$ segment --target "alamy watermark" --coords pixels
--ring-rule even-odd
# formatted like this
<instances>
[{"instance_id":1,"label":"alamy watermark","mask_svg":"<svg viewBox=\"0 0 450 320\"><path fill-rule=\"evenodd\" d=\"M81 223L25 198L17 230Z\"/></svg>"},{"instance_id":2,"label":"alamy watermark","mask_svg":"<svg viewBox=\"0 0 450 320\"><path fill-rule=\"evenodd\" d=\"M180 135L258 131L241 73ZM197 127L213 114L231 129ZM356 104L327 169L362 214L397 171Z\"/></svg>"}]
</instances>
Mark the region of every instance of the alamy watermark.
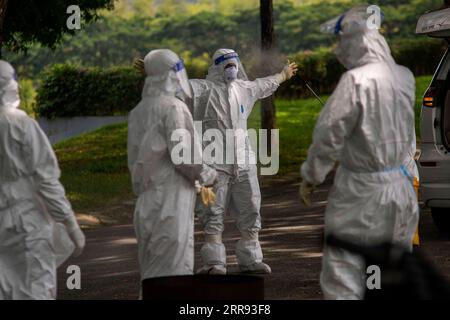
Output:
<instances>
[{"instance_id":1,"label":"alamy watermark","mask_svg":"<svg viewBox=\"0 0 450 320\"><path fill-rule=\"evenodd\" d=\"M276 175L279 169L279 129L274 129L269 131L265 129L256 130L254 129L226 129L224 133L216 128L210 128L204 131L202 121L195 121L194 124L196 137L192 137L190 132L185 129L178 129L173 131L171 135L171 141L177 144L172 148L171 157L172 161L175 165L184 164L232 165L236 165L243 168L253 165L260 164L260 175ZM267 146L269 142L271 149L270 155ZM195 141L202 141L203 147L198 143L195 143ZM198 133L203 133L200 138Z\"/></svg>"},{"instance_id":2,"label":"alamy watermark","mask_svg":"<svg viewBox=\"0 0 450 320\"><path fill-rule=\"evenodd\" d=\"M371 30L376 29L380 29L382 20L382 16L380 7L376 5L371 5L367 7L366 12L370 15L366 22L367 28Z\"/></svg>"},{"instance_id":3,"label":"alamy watermark","mask_svg":"<svg viewBox=\"0 0 450 320\"><path fill-rule=\"evenodd\" d=\"M367 289L372 290L377 290L381 289L381 270L379 266L375 265L371 265L367 267L366 272L367 275L366 284Z\"/></svg>"},{"instance_id":4,"label":"alamy watermark","mask_svg":"<svg viewBox=\"0 0 450 320\"><path fill-rule=\"evenodd\" d=\"M81 28L81 11L79 6L77 5L71 5L67 7L66 12L66 13L71 15L66 19L66 25L69 30L80 30Z\"/></svg>"},{"instance_id":5,"label":"alamy watermark","mask_svg":"<svg viewBox=\"0 0 450 320\"><path fill-rule=\"evenodd\" d=\"M72 290L80 290L81 288L81 269L79 266L75 265L71 265L67 267L66 272L66 273L70 275L67 279L66 281L66 285L67 289Z\"/></svg>"}]
</instances>

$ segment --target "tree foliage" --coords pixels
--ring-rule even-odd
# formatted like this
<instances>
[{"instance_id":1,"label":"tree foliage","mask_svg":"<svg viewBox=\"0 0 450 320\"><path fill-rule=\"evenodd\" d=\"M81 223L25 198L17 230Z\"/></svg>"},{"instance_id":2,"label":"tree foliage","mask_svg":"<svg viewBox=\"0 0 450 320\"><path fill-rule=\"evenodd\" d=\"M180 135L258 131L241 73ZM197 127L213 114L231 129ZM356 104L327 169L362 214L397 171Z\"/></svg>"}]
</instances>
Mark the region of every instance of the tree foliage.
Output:
<instances>
[{"instance_id":1,"label":"tree foliage","mask_svg":"<svg viewBox=\"0 0 450 320\"><path fill-rule=\"evenodd\" d=\"M70 5L77 5L80 7L83 20L85 24L94 21L98 16L98 10L106 8L112 9L113 0L44 0L12 0L4 1L7 6L3 24L3 28L1 36L2 40L2 46L12 51L23 51L30 47L33 43L38 43L44 46L52 48L61 40L64 34L76 32L67 28L66 23L68 18L67 9Z\"/></svg>"},{"instance_id":2,"label":"tree foliage","mask_svg":"<svg viewBox=\"0 0 450 320\"><path fill-rule=\"evenodd\" d=\"M154 48L169 48L180 54L195 57L211 56L217 48L226 47L236 49L247 64L256 64L260 46L259 0L199 0L195 1L123 0L116 3L116 9L72 36L65 36L56 50L52 51L41 46L34 46L30 48L27 55L7 54L7 58L24 74L31 76L38 74L47 64L68 62L92 66L107 67L117 65L130 65L135 57L141 57ZM320 33L319 28L321 23L341 13L355 4L368 2L364 0L306 1L276 0L274 4L275 26L276 39L280 51L288 56L304 50L311 50L322 47L330 47L336 41L335 37ZM385 15L385 19L382 31L390 42L408 38L416 38L415 29L418 17L425 12L442 6L442 0L382 0L373 2L379 4ZM89 2L95 3L107 1L94 0ZM13 0L19 3L27 0Z\"/></svg>"}]
</instances>

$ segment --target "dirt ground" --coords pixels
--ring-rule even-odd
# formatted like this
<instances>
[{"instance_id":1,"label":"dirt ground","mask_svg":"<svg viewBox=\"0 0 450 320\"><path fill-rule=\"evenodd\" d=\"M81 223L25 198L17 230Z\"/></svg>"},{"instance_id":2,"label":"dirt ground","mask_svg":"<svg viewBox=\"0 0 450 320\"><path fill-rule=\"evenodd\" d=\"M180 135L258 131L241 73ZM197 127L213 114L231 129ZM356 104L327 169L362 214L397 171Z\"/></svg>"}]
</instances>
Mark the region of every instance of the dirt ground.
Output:
<instances>
[{"instance_id":1,"label":"dirt ground","mask_svg":"<svg viewBox=\"0 0 450 320\"><path fill-rule=\"evenodd\" d=\"M273 188L262 188L263 201L262 206L263 229L259 235L266 262L272 267L272 274L265 277L265 299L322 299L319 283L319 277L321 265L323 228L323 214L326 204L326 199L331 182L329 178L314 194L314 205L310 208L303 207L298 200L298 183L286 183ZM127 224L95 228L86 230L87 244L85 251L81 257L69 261L59 269L59 282L58 299L138 299L139 282L136 241L131 221ZM427 210L422 210L420 225L421 243L420 251L424 253L440 272L450 280L450 239L440 235L432 223L431 216ZM235 244L239 237L233 221L227 217L224 236L224 242L227 249L229 272L238 272L234 253ZM69 264L79 265L81 269L81 290L68 290L65 285L68 275L65 271ZM200 227L197 222L195 235L196 249L196 269L200 261L199 251L203 241ZM132 206L126 205L123 210L132 210ZM130 212L124 214L131 216Z\"/></svg>"}]
</instances>

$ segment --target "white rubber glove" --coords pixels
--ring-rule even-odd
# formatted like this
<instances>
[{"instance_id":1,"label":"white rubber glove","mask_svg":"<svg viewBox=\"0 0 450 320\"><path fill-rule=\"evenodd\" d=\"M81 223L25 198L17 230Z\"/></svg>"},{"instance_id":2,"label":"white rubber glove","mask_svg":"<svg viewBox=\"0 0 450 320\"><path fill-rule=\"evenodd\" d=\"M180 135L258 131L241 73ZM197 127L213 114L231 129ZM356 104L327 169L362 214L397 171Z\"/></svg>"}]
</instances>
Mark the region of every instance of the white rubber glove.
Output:
<instances>
[{"instance_id":1,"label":"white rubber glove","mask_svg":"<svg viewBox=\"0 0 450 320\"><path fill-rule=\"evenodd\" d=\"M278 75L278 80L280 84L290 79L297 73L298 69L296 62L290 63L288 59L288 62L283 69Z\"/></svg>"},{"instance_id":2,"label":"white rubber glove","mask_svg":"<svg viewBox=\"0 0 450 320\"><path fill-rule=\"evenodd\" d=\"M198 180L195 180L195 189L197 194L199 194L201 191L202 186L200 184Z\"/></svg>"},{"instance_id":3,"label":"white rubber glove","mask_svg":"<svg viewBox=\"0 0 450 320\"><path fill-rule=\"evenodd\" d=\"M75 251L74 249L73 256L75 257L79 256L82 252L85 246L85 238L84 234L79 226L77 221L74 215L65 221L65 225L67 229L68 234L70 238L73 242L75 246Z\"/></svg>"},{"instance_id":4,"label":"white rubber glove","mask_svg":"<svg viewBox=\"0 0 450 320\"><path fill-rule=\"evenodd\" d=\"M311 205L311 196L315 189L315 186L311 184L310 184L305 180L303 180L300 186L299 191L299 196L301 201L306 207L310 207Z\"/></svg>"}]
</instances>

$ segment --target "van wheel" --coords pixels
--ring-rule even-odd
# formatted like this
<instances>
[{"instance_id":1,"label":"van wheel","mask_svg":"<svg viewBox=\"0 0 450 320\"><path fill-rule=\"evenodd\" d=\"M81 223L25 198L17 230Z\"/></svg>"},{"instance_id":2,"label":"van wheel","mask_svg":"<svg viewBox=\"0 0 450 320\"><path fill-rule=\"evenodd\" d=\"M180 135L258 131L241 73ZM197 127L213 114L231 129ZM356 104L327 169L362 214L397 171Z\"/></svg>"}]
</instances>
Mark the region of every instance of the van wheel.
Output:
<instances>
[{"instance_id":1,"label":"van wheel","mask_svg":"<svg viewBox=\"0 0 450 320\"><path fill-rule=\"evenodd\" d=\"M431 208L431 210L433 221L435 225L439 230L441 232L446 234L450 234L450 208Z\"/></svg>"}]
</instances>

